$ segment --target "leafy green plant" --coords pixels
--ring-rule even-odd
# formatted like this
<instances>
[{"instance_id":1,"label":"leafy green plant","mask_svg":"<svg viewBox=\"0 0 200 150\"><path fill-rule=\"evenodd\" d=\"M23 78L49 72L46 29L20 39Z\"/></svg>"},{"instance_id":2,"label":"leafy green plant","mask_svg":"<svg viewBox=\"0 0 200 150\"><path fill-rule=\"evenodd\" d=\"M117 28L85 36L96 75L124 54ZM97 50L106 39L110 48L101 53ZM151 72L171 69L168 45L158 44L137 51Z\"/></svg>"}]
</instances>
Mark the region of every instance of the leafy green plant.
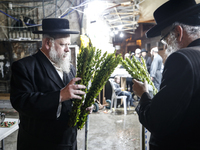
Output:
<instances>
[{"instance_id":1,"label":"leafy green plant","mask_svg":"<svg viewBox=\"0 0 200 150\"><path fill-rule=\"evenodd\" d=\"M145 61L142 57L141 60L142 58L142 64L133 56L131 61L129 58L125 58L127 59L121 61L121 62L123 66L126 70L132 77L134 79L136 79L143 82L146 80L148 83L149 84L153 87L153 93L154 95L158 92L154 85L148 72L146 66Z\"/></svg>"},{"instance_id":2,"label":"leafy green plant","mask_svg":"<svg viewBox=\"0 0 200 150\"><path fill-rule=\"evenodd\" d=\"M91 46L92 47L87 46L89 47L81 47L81 49L80 53L77 58L77 69L78 67L77 75L75 76L83 78L81 80L76 83L78 84L82 84L86 86L87 87L93 73L94 73L94 69L93 65L95 64L94 58L95 54L95 48ZM81 100L77 99L76 98L73 102L72 112L71 110L70 117L69 126L75 126L77 123L79 119L79 116L81 112L80 109L83 103L84 99L84 95L82 95L82 99ZM87 89L83 89L84 92L87 92Z\"/></svg>"},{"instance_id":3,"label":"leafy green plant","mask_svg":"<svg viewBox=\"0 0 200 150\"><path fill-rule=\"evenodd\" d=\"M94 98L96 98L100 92L110 76L121 60L122 59L121 55L115 56L115 53L111 54L107 54L107 52L106 52L101 56L101 50L97 49L93 47L91 41L88 46L84 48L85 47L81 47L80 52L80 53L77 58L77 77L81 77L82 79L78 82L76 83L85 85L89 89L86 89L82 90L86 92L86 97L82 95L82 99L80 100L77 99L73 101L73 105L72 110L70 114L69 126L73 127L77 125L78 122L78 129L81 129L84 125L87 118L89 112L85 110L87 109L86 108L91 106L94 102ZM91 83L91 87L88 87L89 82Z\"/></svg>"},{"instance_id":4,"label":"leafy green plant","mask_svg":"<svg viewBox=\"0 0 200 150\"><path fill-rule=\"evenodd\" d=\"M122 59L121 55L119 55L116 57L114 53L112 54L108 54L108 56L105 52L101 59L102 60L99 68L97 68L97 69L94 76L91 87L89 89L86 96L84 105L81 108L81 113L79 117L78 128L79 129L81 129L84 125L86 121L88 113L90 113L85 109L93 104L94 104L94 98L96 98L101 90L108 80L110 76L121 60Z\"/></svg>"}]
</instances>

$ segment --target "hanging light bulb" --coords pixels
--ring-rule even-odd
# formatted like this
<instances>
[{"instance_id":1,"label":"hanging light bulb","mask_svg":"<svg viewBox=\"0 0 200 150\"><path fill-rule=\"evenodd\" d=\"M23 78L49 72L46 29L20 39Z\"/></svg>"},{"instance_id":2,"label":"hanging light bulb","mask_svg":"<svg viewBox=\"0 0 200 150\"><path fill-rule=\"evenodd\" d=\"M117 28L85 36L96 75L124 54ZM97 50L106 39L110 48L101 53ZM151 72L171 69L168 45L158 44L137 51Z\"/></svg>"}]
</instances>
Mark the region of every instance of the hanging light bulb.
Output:
<instances>
[{"instance_id":1,"label":"hanging light bulb","mask_svg":"<svg viewBox=\"0 0 200 150\"><path fill-rule=\"evenodd\" d=\"M8 4L9 9L12 9L12 3L10 1Z\"/></svg>"},{"instance_id":2,"label":"hanging light bulb","mask_svg":"<svg viewBox=\"0 0 200 150\"><path fill-rule=\"evenodd\" d=\"M120 35L121 38L125 35L121 32Z\"/></svg>"},{"instance_id":3,"label":"hanging light bulb","mask_svg":"<svg viewBox=\"0 0 200 150\"><path fill-rule=\"evenodd\" d=\"M115 34L118 34L118 30L115 30Z\"/></svg>"},{"instance_id":4,"label":"hanging light bulb","mask_svg":"<svg viewBox=\"0 0 200 150\"><path fill-rule=\"evenodd\" d=\"M114 34L113 32L112 32L110 32L110 36L112 36L113 38Z\"/></svg>"},{"instance_id":5,"label":"hanging light bulb","mask_svg":"<svg viewBox=\"0 0 200 150\"><path fill-rule=\"evenodd\" d=\"M119 31L120 30L124 27L121 25L119 26L118 27Z\"/></svg>"}]
</instances>

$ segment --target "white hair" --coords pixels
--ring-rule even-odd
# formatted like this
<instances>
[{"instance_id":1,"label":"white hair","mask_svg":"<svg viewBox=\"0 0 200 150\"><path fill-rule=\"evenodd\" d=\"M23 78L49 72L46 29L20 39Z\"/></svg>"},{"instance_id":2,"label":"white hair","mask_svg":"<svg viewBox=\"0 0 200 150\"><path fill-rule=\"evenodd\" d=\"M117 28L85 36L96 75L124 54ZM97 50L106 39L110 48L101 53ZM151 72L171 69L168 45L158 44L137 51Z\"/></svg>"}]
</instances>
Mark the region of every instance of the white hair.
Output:
<instances>
[{"instance_id":1,"label":"white hair","mask_svg":"<svg viewBox=\"0 0 200 150\"><path fill-rule=\"evenodd\" d=\"M137 48L135 51L136 55L137 54L141 53L141 49Z\"/></svg>"},{"instance_id":2,"label":"white hair","mask_svg":"<svg viewBox=\"0 0 200 150\"><path fill-rule=\"evenodd\" d=\"M182 23L176 22L171 26L176 26L178 25L182 27L185 31L190 39L194 41L195 40L199 38L200 38L200 26L196 26L186 25ZM171 30L173 31L170 31L169 37L169 41L171 41L171 44L167 46L166 53L168 55L169 55L176 51L180 49L181 47L178 43L177 38L175 32L175 30Z\"/></svg>"},{"instance_id":3,"label":"white hair","mask_svg":"<svg viewBox=\"0 0 200 150\"><path fill-rule=\"evenodd\" d=\"M180 45L178 43L177 38L175 34L175 31L174 30L170 32L169 36L168 40L169 39L170 42L171 40L171 43L167 45L166 53L167 55L168 56L179 49L180 49Z\"/></svg>"},{"instance_id":4,"label":"white hair","mask_svg":"<svg viewBox=\"0 0 200 150\"><path fill-rule=\"evenodd\" d=\"M54 40L58 38L66 37L70 37L70 34L43 34L43 38L42 36L43 39L47 38L54 39Z\"/></svg>"},{"instance_id":5,"label":"white hair","mask_svg":"<svg viewBox=\"0 0 200 150\"><path fill-rule=\"evenodd\" d=\"M151 49L151 51L158 52L158 47L155 47Z\"/></svg>"},{"instance_id":6,"label":"white hair","mask_svg":"<svg viewBox=\"0 0 200 150\"><path fill-rule=\"evenodd\" d=\"M58 53L55 48L55 41L57 38L68 37L70 36L66 35L57 35L53 36L53 37L47 34L43 34L43 39L48 38L49 38L51 43L52 43L52 46L49 52L49 56L51 61L53 61L56 65L62 69L62 71L68 74L70 71L70 53L64 53L60 55ZM62 59L65 55L66 59Z\"/></svg>"},{"instance_id":7,"label":"white hair","mask_svg":"<svg viewBox=\"0 0 200 150\"><path fill-rule=\"evenodd\" d=\"M188 35L190 39L195 40L198 38L200 38L200 26L196 26L186 25L182 23L176 22L174 24L175 26L179 25L185 30Z\"/></svg>"}]
</instances>

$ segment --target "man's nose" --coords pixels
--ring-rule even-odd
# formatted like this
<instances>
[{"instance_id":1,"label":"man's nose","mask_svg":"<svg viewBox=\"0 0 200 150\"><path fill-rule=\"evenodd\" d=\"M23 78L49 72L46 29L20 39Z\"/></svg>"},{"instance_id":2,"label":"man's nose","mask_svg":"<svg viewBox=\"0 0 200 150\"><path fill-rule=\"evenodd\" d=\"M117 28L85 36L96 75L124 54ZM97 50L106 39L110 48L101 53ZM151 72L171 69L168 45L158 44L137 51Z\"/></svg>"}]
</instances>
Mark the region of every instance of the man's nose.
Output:
<instances>
[{"instance_id":1,"label":"man's nose","mask_svg":"<svg viewBox=\"0 0 200 150\"><path fill-rule=\"evenodd\" d=\"M65 48L65 52L69 52L70 50L69 46L67 45Z\"/></svg>"}]
</instances>

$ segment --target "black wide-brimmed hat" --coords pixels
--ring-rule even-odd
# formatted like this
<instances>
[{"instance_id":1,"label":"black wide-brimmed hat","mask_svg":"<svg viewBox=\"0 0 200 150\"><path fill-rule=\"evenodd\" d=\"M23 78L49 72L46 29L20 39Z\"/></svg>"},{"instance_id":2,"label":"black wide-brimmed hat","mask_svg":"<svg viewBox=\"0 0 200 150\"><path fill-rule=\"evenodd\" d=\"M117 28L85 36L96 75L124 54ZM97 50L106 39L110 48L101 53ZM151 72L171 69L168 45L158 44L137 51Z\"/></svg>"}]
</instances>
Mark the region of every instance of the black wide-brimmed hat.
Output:
<instances>
[{"instance_id":1,"label":"black wide-brimmed hat","mask_svg":"<svg viewBox=\"0 0 200 150\"><path fill-rule=\"evenodd\" d=\"M144 52L149 52L147 50L143 48L141 51L141 53Z\"/></svg>"},{"instance_id":2,"label":"black wide-brimmed hat","mask_svg":"<svg viewBox=\"0 0 200 150\"><path fill-rule=\"evenodd\" d=\"M79 31L74 31L70 30L69 23L70 22L66 19L60 18L45 18L47 19L43 19L42 22L42 31L33 31L34 34L79 34Z\"/></svg>"},{"instance_id":3,"label":"black wide-brimmed hat","mask_svg":"<svg viewBox=\"0 0 200 150\"><path fill-rule=\"evenodd\" d=\"M149 38L161 35L161 31L167 27L175 22L179 22L185 24L195 26L200 25L200 14L199 16L200 8L200 4L196 4L195 0L170 0L168 1L155 10L154 14L154 18L156 22L156 25L149 30L146 34L147 38Z\"/></svg>"}]
</instances>

